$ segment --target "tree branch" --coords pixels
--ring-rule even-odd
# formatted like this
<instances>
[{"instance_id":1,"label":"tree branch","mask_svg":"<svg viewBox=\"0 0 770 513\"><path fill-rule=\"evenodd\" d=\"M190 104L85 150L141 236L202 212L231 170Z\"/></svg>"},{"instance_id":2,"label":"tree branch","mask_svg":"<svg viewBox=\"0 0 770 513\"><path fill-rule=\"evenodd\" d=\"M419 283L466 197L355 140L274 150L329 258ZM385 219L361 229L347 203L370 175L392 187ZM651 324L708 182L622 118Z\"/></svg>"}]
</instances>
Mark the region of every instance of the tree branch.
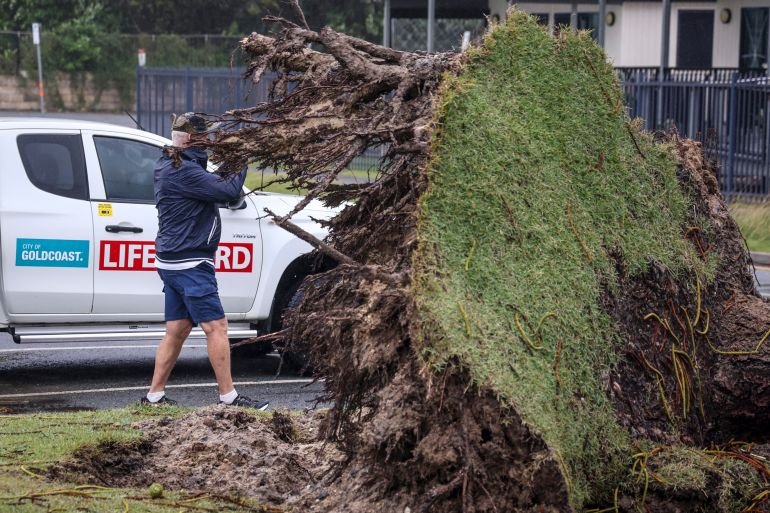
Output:
<instances>
[{"instance_id":1,"label":"tree branch","mask_svg":"<svg viewBox=\"0 0 770 513\"><path fill-rule=\"evenodd\" d=\"M264 208L264 210L278 226L306 242L322 253L332 258L340 264L351 267L374 279L388 283L394 286L403 286L406 282L406 275L402 273L391 273L385 272L378 266L360 264L348 256L342 253L285 218L279 216L268 208Z\"/></svg>"}]
</instances>

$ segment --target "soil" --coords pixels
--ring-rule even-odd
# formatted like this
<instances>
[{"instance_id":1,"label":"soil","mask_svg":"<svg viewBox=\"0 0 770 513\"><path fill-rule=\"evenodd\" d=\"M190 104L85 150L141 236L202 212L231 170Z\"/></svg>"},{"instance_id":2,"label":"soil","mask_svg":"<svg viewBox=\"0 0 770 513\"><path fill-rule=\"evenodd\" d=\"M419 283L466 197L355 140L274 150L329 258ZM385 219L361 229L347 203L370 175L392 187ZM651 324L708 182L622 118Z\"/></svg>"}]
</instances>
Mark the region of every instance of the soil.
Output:
<instances>
[{"instance_id":1,"label":"soil","mask_svg":"<svg viewBox=\"0 0 770 513\"><path fill-rule=\"evenodd\" d=\"M298 415L275 412L267 419L237 408L227 408L219 405L201 409L176 420L169 417L135 424L145 437L139 442L120 444L111 441L79 449L70 461L51 467L49 477L82 483L99 483L108 486L131 487L145 487L156 481L173 490L191 490L219 495L252 497L264 504L287 507L306 495L312 500L323 498L328 493L321 484L335 463L342 461L343 455L335 446L319 438L318 425L326 413L311 410Z\"/></svg>"}]
</instances>

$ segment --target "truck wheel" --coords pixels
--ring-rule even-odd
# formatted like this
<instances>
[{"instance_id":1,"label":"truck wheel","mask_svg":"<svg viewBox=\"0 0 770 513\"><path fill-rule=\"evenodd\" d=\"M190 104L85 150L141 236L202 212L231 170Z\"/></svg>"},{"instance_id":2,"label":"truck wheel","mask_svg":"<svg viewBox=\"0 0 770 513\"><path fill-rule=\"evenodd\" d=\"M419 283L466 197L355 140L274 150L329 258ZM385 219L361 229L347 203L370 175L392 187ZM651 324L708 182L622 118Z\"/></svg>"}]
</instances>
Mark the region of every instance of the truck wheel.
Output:
<instances>
[{"instance_id":1,"label":"truck wheel","mask_svg":"<svg viewBox=\"0 0 770 513\"><path fill-rule=\"evenodd\" d=\"M275 332L281 330L283 326L283 315L286 309L296 306L302 300L303 292L300 286L302 282L302 278L288 286L277 300L275 305L276 311L271 320L270 331ZM308 375L312 374L312 369L308 366L309 356L306 352L292 350L284 351L280 347L278 352L282 353L284 364L294 371L302 375Z\"/></svg>"}]
</instances>

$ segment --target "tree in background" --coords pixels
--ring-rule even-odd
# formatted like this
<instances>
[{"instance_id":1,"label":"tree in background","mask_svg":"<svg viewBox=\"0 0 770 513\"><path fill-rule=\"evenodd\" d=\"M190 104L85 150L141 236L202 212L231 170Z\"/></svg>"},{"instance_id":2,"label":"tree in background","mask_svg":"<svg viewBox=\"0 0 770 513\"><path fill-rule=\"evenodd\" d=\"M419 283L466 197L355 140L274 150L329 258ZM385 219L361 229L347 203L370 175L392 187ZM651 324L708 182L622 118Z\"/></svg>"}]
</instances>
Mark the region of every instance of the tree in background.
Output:
<instances>
[{"instance_id":1,"label":"tree in background","mask_svg":"<svg viewBox=\"0 0 770 513\"><path fill-rule=\"evenodd\" d=\"M262 18L267 15L291 17L291 11L285 0L159 0L151 2L143 0L119 0L112 2L97 0L0 0L0 26L0 30L29 30L32 22L41 22L49 30L57 31L61 29L87 32L94 27L106 33L145 34L209 34L242 36L255 31L264 32L266 28ZM382 34L382 2L377 0L305 0L302 4L308 22L314 30L328 25L337 30L378 43Z\"/></svg>"}]
</instances>

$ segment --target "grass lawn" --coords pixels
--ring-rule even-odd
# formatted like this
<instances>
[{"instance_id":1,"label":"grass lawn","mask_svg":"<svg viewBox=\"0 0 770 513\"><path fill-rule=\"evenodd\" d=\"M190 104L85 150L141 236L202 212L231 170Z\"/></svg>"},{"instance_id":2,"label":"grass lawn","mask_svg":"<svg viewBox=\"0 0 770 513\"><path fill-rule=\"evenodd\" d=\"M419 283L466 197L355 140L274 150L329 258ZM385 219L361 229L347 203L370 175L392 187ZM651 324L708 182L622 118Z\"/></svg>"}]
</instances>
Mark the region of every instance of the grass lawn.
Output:
<instances>
[{"instance_id":1,"label":"grass lawn","mask_svg":"<svg viewBox=\"0 0 770 513\"><path fill-rule=\"evenodd\" d=\"M164 491L161 498L151 498L148 489L126 489L105 487L99 484L79 485L51 481L44 476L46 466L65 459L81 445L95 445L103 440L128 441L140 439L140 432L132 427L132 423L160 416L180 416L190 409L175 407L154 408L137 406L120 409L69 413L52 413L29 415L0 415L0 511L19 513L49 511L91 511L145 513L175 513L182 511L258 511L260 506L251 502L243 509L229 502L214 500L203 495L186 492Z\"/></svg>"},{"instance_id":2,"label":"grass lawn","mask_svg":"<svg viewBox=\"0 0 770 513\"><path fill-rule=\"evenodd\" d=\"M252 190L257 189L269 192L302 195L308 191L302 189L291 189L290 184L284 183L270 183L286 176L282 173L262 172L257 169L250 169L245 182L246 187ZM366 182L374 180L377 172L371 169L354 168L345 170L340 173L338 181L345 183Z\"/></svg>"},{"instance_id":3,"label":"grass lawn","mask_svg":"<svg viewBox=\"0 0 770 513\"><path fill-rule=\"evenodd\" d=\"M754 204L737 202L730 205L730 211L740 227L741 231L747 242L750 251L770 253L770 203L762 203Z\"/></svg>"}]
</instances>

